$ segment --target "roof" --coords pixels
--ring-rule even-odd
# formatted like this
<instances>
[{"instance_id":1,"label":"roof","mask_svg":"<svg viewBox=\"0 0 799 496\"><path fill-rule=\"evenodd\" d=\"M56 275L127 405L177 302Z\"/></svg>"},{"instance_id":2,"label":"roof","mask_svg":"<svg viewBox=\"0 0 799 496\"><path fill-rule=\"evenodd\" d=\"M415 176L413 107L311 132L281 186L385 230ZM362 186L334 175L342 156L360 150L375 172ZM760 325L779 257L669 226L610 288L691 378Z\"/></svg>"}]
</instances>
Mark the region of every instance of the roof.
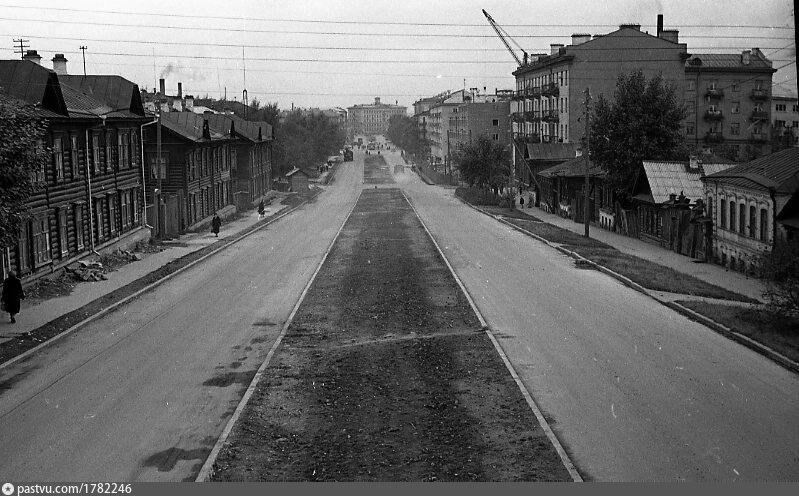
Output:
<instances>
[{"instance_id":1,"label":"roof","mask_svg":"<svg viewBox=\"0 0 799 496\"><path fill-rule=\"evenodd\" d=\"M751 188L764 189L773 188L781 192L788 192L798 184L799 166L799 148L793 147L753 160L747 163L741 164L713 174L709 175L708 179L718 180Z\"/></svg>"},{"instance_id":2,"label":"roof","mask_svg":"<svg viewBox=\"0 0 799 496\"><path fill-rule=\"evenodd\" d=\"M59 75L60 80L110 107L109 117L140 117L145 115L138 86L134 83L120 76L114 75Z\"/></svg>"},{"instance_id":3,"label":"roof","mask_svg":"<svg viewBox=\"0 0 799 496\"><path fill-rule=\"evenodd\" d=\"M67 116L67 110L60 86L58 77L54 71L45 68L29 60L0 60L0 88L7 94L21 101L47 111L53 116Z\"/></svg>"},{"instance_id":4,"label":"roof","mask_svg":"<svg viewBox=\"0 0 799 496\"><path fill-rule=\"evenodd\" d=\"M576 157L576 152L579 147L577 143L527 143L527 151L530 157L524 157L530 160L549 161L558 161L562 162Z\"/></svg>"},{"instance_id":5,"label":"roof","mask_svg":"<svg viewBox=\"0 0 799 496\"><path fill-rule=\"evenodd\" d=\"M110 107L95 99L66 84L61 84L61 89L70 117L96 117L100 115L106 115L112 111Z\"/></svg>"},{"instance_id":6,"label":"roof","mask_svg":"<svg viewBox=\"0 0 799 496\"><path fill-rule=\"evenodd\" d=\"M772 62L762 54L763 53L756 49L751 51L750 55L749 64L743 64L741 53L712 53L692 54L685 62L686 68L700 67L705 70L711 69L770 70L772 69Z\"/></svg>"},{"instance_id":7,"label":"roof","mask_svg":"<svg viewBox=\"0 0 799 496\"><path fill-rule=\"evenodd\" d=\"M717 171L732 167L732 164L708 164L700 163L698 168L690 168L688 163L684 162L650 161L643 161L642 166L654 203L658 204L668 202L670 194L681 195L693 200L699 199L704 196L704 186L702 180L707 171Z\"/></svg>"},{"instance_id":8,"label":"roof","mask_svg":"<svg viewBox=\"0 0 799 496\"><path fill-rule=\"evenodd\" d=\"M308 173L296 167L295 167L284 176L286 177L291 177L299 172L307 177L310 177Z\"/></svg>"},{"instance_id":9,"label":"roof","mask_svg":"<svg viewBox=\"0 0 799 496\"><path fill-rule=\"evenodd\" d=\"M585 157L576 157L567 161L541 171L538 174L544 177L564 177L568 178L575 177L585 177ZM597 165L592 165L589 171L589 176L596 177L604 177L607 173L603 168Z\"/></svg>"},{"instance_id":10,"label":"roof","mask_svg":"<svg viewBox=\"0 0 799 496\"><path fill-rule=\"evenodd\" d=\"M204 124L209 116L196 114L192 112L163 112L161 119L162 125L171 131L192 141L208 141L203 132ZM230 137L210 127L209 124L209 133L211 140L220 140L229 138Z\"/></svg>"}]
</instances>

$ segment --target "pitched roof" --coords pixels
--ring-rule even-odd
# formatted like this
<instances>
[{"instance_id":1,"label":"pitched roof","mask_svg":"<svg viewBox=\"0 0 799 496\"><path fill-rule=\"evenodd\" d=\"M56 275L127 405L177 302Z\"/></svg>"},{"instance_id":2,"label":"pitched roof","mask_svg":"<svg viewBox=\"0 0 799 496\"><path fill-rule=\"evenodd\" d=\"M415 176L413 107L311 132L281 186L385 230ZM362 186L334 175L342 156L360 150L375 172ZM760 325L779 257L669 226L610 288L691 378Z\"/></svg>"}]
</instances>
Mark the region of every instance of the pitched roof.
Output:
<instances>
[{"instance_id":1,"label":"pitched roof","mask_svg":"<svg viewBox=\"0 0 799 496\"><path fill-rule=\"evenodd\" d=\"M565 161L576 157L576 150L580 147L575 143L527 143L527 151L529 155L528 160L553 161Z\"/></svg>"},{"instance_id":2,"label":"pitched roof","mask_svg":"<svg viewBox=\"0 0 799 496\"><path fill-rule=\"evenodd\" d=\"M70 117L96 117L108 114L112 109L106 105L90 96L83 93L69 85L62 83L60 86Z\"/></svg>"},{"instance_id":3,"label":"pitched roof","mask_svg":"<svg viewBox=\"0 0 799 496\"><path fill-rule=\"evenodd\" d=\"M162 125L171 131L192 141L207 141L204 135L203 129L208 116L196 114L192 112L163 112L161 117ZM209 126L209 133L211 140L222 140L229 137L213 129Z\"/></svg>"},{"instance_id":4,"label":"pitched roof","mask_svg":"<svg viewBox=\"0 0 799 496\"><path fill-rule=\"evenodd\" d=\"M60 80L110 107L109 117L139 117L144 116L144 110L141 100L141 96L138 86L134 83L118 75L59 75Z\"/></svg>"},{"instance_id":5,"label":"pitched roof","mask_svg":"<svg viewBox=\"0 0 799 496\"><path fill-rule=\"evenodd\" d=\"M585 157L576 157L572 159L541 171L538 174L544 177L585 177ZM589 176L596 177L604 177L607 173L603 168L597 165L592 165L589 171Z\"/></svg>"},{"instance_id":6,"label":"pitched roof","mask_svg":"<svg viewBox=\"0 0 799 496\"><path fill-rule=\"evenodd\" d=\"M642 166L654 203L658 204L668 202L670 194L678 195L682 194L689 199L695 200L704 197L704 190L702 179L708 171L717 171L732 167L732 164L708 164L700 163L698 168L690 168L688 163L684 162L650 161L643 161Z\"/></svg>"},{"instance_id":7,"label":"pitched roof","mask_svg":"<svg viewBox=\"0 0 799 496\"><path fill-rule=\"evenodd\" d=\"M50 116L66 116L68 113L56 73L28 60L0 60L0 87L4 93L28 104L37 106L41 110L48 111Z\"/></svg>"},{"instance_id":8,"label":"pitched roof","mask_svg":"<svg viewBox=\"0 0 799 496\"><path fill-rule=\"evenodd\" d=\"M798 183L795 176L799 175L799 148L792 147L719 172L709 175L708 179L720 180L729 183L761 189L774 188L781 192L787 192Z\"/></svg>"},{"instance_id":9,"label":"pitched roof","mask_svg":"<svg viewBox=\"0 0 799 496\"><path fill-rule=\"evenodd\" d=\"M285 177L290 177L298 173L300 173L306 176L306 177L310 177L308 173L303 170L296 167L295 166L292 170L287 173L286 173Z\"/></svg>"},{"instance_id":10,"label":"pitched roof","mask_svg":"<svg viewBox=\"0 0 799 496\"><path fill-rule=\"evenodd\" d=\"M685 62L686 68L699 67L706 69L772 69L772 62L768 59L758 50L752 50L750 54L749 64L743 64L741 53L712 53L692 54Z\"/></svg>"}]
</instances>

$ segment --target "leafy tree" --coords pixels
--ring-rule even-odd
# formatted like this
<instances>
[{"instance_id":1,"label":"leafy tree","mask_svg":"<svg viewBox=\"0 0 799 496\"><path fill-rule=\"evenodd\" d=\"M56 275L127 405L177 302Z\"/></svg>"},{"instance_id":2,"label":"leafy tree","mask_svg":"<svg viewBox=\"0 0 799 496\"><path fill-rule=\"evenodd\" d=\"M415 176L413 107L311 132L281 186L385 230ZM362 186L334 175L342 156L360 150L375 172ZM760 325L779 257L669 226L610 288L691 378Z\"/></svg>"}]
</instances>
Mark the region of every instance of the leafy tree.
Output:
<instances>
[{"instance_id":1,"label":"leafy tree","mask_svg":"<svg viewBox=\"0 0 799 496\"><path fill-rule=\"evenodd\" d=\"M685 110L679 101L673 87L667 84L659 75L647 81L642 72L638 71L627 75L619 75L613 101L608 101L602 94L596 103L590 128L590 156L592 161L607 170L609 183L622 198L627 196L642 160L681 160L688 157L681 129L681 121L685 116Z\"/></svg>"},{"instance_id":2,"label":"leafy tree","mask_svg":"<svg viewBox=\"0 0 799 496\"><path fill-rule=\"evenodd\" d=\"M17 238L28 199L36 187L35 179L37 171L44 170L49 162L50 151L39 144L44 139L46 131L46 123L35 115L31 108L4 94L0 88L0 155L0 246L13 244Z\"/></svg>"},{"instance_id":3,"label":"leafy tree","mask_svg":"<svg viewBox=\"0 0 799 496\"><path fill-rule=\"evenodd\" d=\"M341 149L346 139L346 133L340 126L321 113L312 113L308 114L296 111L288 114L278 129L276 136L276 144L275 159L280 171L285 172L295 167L302 169L311 169L324 162L326 158Z\"/></svg>"},{"instance_id":4,"label":"leafy tree","mask_svg":"<svg viewBox=\"0 0 799 496\"><path fill-rule=\"evenodd\" d=\"M389 118L389 123L386 135L390 141L401 148L407 153L420 159L426 159L430 151L429 143L419 135L417 123L414 118L404 115L394 115Z\"/></svg>"},{"instance_id":5,"label":"leafy tree","mask_svg":"<svg viewBox=\"0 0 799 496\"><path fill-rule=\"evenodd\" d=\"M760 265L761 275L766 281L768 289L764 295L770 307L779 313L788 315L799 316L799 239L787 241L777 239L772 249L762 257Z\"/></svg>"},{"instance_id":6,"label":"leafy tree","mask_svg":"<svg viewBox=\"0 0 799 496\"><path fill-rule=\"evenodd\" d=\"M496 194L508 184L510 173L510 159L507 149L499 143L484 136L480 136L474 141L465 145L455 153L454 160L464 180L472 187L477 186L485 188L491 188Z\"/></svg>"}]
</instances>

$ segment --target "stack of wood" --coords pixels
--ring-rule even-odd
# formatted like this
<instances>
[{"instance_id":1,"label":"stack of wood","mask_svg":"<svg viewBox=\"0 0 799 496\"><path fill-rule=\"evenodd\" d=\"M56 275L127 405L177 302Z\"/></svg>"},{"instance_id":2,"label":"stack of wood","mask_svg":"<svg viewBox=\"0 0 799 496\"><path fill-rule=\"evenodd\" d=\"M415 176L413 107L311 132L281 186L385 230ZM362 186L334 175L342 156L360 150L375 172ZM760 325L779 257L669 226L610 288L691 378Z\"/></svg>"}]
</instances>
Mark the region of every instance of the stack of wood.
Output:
<instances>
[{"instance_id":1,"label":"stack of wood","mask_svg":"<svg viewBox=\"0 0 799 496\"><path fill-rule=\"evenodd\" d=\"M105 267L98 261L85 261L81 260L72 265L65 268L65 272L71 275L72 278L79 281L94 281L107 280L105 273Z\"/></svg>"}]
</instances>

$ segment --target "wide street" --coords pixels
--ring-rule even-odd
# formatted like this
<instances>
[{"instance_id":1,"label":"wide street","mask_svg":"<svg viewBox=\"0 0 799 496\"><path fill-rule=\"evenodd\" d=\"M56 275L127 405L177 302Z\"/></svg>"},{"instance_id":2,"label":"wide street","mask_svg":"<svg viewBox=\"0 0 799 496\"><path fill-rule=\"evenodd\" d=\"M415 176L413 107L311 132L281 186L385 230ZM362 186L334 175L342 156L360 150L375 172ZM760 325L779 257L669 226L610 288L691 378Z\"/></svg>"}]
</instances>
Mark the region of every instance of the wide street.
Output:
<instances>
[{"instance_id":1,"label":"wide street","mask_svg":"<svg viewBox=\"0 0 799 496\"><path fill-rule=\"evenodd\" d=\"M799 471L799 377L756 354L596 271L575 268L573 260L454 199L452 190L423 184L408 168L389 187L401 187L445 254L581 473L589 480L792 480ZM317 200L45 350L0 372L0 475L14 480L133 480L191 480L201 465L312 274L362 189L363 152L355 151L355 162L345 164L335 180ZM400 154L383 151L392 172Z\"/></svg>"}]
</instances>

